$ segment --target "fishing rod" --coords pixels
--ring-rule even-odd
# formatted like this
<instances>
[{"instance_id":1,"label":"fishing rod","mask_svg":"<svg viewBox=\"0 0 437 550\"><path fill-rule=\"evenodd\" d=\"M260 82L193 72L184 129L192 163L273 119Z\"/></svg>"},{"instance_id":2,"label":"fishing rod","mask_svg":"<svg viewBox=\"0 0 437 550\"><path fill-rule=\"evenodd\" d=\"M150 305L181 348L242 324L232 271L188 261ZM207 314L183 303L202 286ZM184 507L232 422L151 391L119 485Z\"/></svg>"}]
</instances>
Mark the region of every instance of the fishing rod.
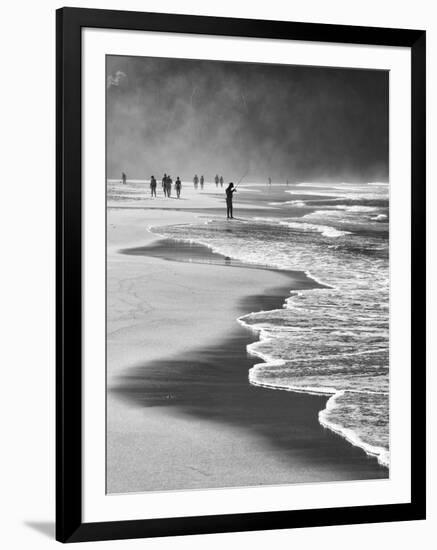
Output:
<instances>
[{"instance_id":1,"label":"fishing rod","mask_svg":"<svg viewBox=\"0 0 437 550\"><path fill-rule=\"evenodd\" d=\"M240 179L235 187L236 190L237 188L244 178L245 178L248 173L249 169L247 169L243 176Z\"/></svg>"}]
</instances>

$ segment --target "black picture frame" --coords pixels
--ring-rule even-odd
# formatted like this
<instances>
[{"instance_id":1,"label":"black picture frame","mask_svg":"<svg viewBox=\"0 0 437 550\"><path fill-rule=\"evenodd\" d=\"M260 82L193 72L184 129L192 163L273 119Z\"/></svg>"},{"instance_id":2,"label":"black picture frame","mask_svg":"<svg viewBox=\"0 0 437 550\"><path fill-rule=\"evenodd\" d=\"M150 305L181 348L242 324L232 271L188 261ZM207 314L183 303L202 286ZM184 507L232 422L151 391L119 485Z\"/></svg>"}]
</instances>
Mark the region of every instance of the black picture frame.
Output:
<instances>
[{"instance_id":1,"label":"black picture frame","mask_svg":"<svg viewBox=\"0 0 437 550\"><path fill-rule=\"evenodd\" d=\"M426 467L425 441L426 419L425 394L425 79L426 32L422 30L413 30L226 18L72 8L61 8L56 13L57 113L57 265L56 352L57 368L56 397L56 539L62 542L72 542L290 528L301 527L386 522L424 519L426 507L425 475ZM412 228L412 314L411 397L412 401L411 436L411 503L397 504L191 517L86 523L82 522L82 373L82 289L81 144L81 79L82 59L81 32L84 27L261 38L403 47L411 49L411 128Z\"/></svg>"}]
</instances>

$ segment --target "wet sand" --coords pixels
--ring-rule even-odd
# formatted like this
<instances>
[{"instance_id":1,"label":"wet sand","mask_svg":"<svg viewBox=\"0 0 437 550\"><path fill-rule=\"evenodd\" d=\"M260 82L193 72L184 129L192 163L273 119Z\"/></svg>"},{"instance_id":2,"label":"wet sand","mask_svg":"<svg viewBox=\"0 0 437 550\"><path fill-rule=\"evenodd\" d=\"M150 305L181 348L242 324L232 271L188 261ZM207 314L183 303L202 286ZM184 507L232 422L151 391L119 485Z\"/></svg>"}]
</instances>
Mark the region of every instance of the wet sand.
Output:
<instances>
[{"instance_id":1,"label":"wet sand","mask_svg":"<svg viewBox=\"0 0 437 550\"><path fill-rule=\"evenodd\" d=\"M107 218L119 237L107 232L114 244L108 257L109 286L120 299L114 314L108 307L108 427L107 450L108 466L107 489L110 493L170 490L383 478L388 477L388 470L378 465L376 460L321 426L318 421L318 412L325 407L326 397L278 391L251 386L248 381L248 370L260 360L247 355L246 346L257 338L255 333L239 325L236 318L248 312L280 308L291 290L314 286L314 282L300 272L281 272L269 269L235 265L204 247L175 247L173 241L161 240L149 233L144 239L137 227L141 216L138 212L112 211ZM173 215L168 223L182 222ZM156 212L156 219L162 221L162 213Z\"/></svg>"},{"instance_id":2,"label":"wet sand","mask_svg":"<svg viewBox=\"0 0 437 550\"><path fill-rule=\"evenodd\" d=\"M131 248L122 249L120 252L127 255L153 257L160 258L166 260L190 263L210 264L211 265L237 267L248 269L260 269L267 270L273 273L277 273L277 270L265 265L259 264L248 264L236 259L219 254L204 246L190 242L177 241L172 239L162 238L149 245ZM294 271L281 271L281 273L288 273L302 284L306 284L308 288L313 288L321 285L316 285L312 280L303 276L302 272Z\"/></svg>"}]
</instances>

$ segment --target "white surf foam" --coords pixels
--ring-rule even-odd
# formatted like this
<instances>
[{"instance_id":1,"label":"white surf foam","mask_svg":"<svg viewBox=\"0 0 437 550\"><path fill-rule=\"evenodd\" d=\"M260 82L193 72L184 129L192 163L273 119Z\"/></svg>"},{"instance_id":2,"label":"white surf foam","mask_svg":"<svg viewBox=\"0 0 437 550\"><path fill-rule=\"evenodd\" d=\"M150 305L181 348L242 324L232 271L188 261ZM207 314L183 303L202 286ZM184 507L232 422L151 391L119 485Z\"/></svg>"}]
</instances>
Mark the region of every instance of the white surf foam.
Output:
<instances>
[{"instance_id":1,"label":"white surf foam","mask_svg":"<svg viewBox=\"0 0 437 550\"><path fill-rule=\"evenodd\" d=\"M350 233L324 224L309 223L298 219L286 222L260 217L250 231L238 229L236 223L225 227L218 220L210 218L201 226L180 226L174 230L167 228L157 229L164 237L203 244L215 252L241 261L283 269L304 271L310 277L325 285L325 289L302 290L287 298L284 305L289 312L285 317L275 316L275 312L257 312L238 319L239 323L258 334L258 340L248 346L248 352L264 361L249 370L249 383L267 388L335 396L344 390L334 368L331 375L318 377L301 376L301 383L297 383L297 376L291 377L288 383L286 377L268 373L269 369L280 369L296 356L300 366L315 360L330 360L334 367L337 363L349 368L345 357L357 356L358 377L346 384L348 395L360 387L360 364L358 357L367 353L355 351L366 347L376 357L375 364L382 360L377 354L386 350L388 330L384 323L388 305L387 280L384 276L386 260L363 255L353 256L348 250L343 254L339 246L347 246L348 238L343 240L332 239L333 244L329 244L329 230L334 229L334 235L346 237ZM388 466L388 447L372 445L361 436L359 427L355 430L338 421L339 408L332 407L340 401L330 401L331 405L318 416L322 424L370 454L377 456L380 463ZM366 376L367 389L378 389L379 378L371 379L371 373ZM359 209L349 211L351 216L359 216L369 213ZM380 240L372 244L374 250L378 250ZM330 352L341 348L341 356ZM318 210L317 215L322 217L327 211ZM372 391L376 395L384 395L383 391ZM257 324L256 315L264 318ZM329 383L330 376L335 383ZM282 355L288 359L277 358Z\"/></svg>"},{"instance_id":2,"label":"white surf foam","mask_svg":"<svg viewBox=\"0 0 437 550\"><path fill-rule=\"evenodd\" d=\"M349 231L340 230L335 228L331 226L300 222L291 222L281 221L279 223L288 227L294 229L301 231L310 231L322 233L321 234L326 237L333 238L341 237L350 233Z\"/></svg>"}]
</instances>

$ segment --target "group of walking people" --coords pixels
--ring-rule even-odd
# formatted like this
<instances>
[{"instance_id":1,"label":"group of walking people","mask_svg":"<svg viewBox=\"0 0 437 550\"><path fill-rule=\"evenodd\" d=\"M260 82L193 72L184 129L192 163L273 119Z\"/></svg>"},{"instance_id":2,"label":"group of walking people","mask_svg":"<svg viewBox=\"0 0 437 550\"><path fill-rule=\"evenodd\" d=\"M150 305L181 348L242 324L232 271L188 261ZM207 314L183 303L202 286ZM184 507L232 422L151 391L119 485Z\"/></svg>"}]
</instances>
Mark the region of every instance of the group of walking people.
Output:
<instances>
[{"instance_id":1,"label":"group of walking people","mask_svg":"<svg viewBox=\"0 0 437 550\"><path fill-rule=\"evenodd\" d=\"M200 184L201 191L204 187L204 177L202 174L199 179L196 173L193 179L194 188L198 190L199 182Z\"/></svg>"},{"instance_id":2,"label":"group of walking people","mask_svg":"<svg viewBox=\"0 0 437 550\"><path fill-rule=\"evenodd\" d=\"M161 183L164 196L170 198L172 193L172 189L173 181L170 175L165 173L162 179ZM150 181L151 196L156 197L157 182L156 178L152 175ZM182 185L179 175L174 183L174 189L175 189L178 200L180 197Z\"/></svg>"},{"instance_id":3,"label":"group of walking people","mask_svg":"<svg viewBox=\"0 0 437 550\"><path fill-rule=\"evenodd\" d=\"M200 179L196 173L193 179L194 189L198 189L200 183L200 189L203 190L205 181L203 174L202 176L201 174ZM224 180L223 176L219 176L217 173L214 179L217 188L219 184L219 182L221 187L223 187Z\"/></svg>"}]
</instances>

